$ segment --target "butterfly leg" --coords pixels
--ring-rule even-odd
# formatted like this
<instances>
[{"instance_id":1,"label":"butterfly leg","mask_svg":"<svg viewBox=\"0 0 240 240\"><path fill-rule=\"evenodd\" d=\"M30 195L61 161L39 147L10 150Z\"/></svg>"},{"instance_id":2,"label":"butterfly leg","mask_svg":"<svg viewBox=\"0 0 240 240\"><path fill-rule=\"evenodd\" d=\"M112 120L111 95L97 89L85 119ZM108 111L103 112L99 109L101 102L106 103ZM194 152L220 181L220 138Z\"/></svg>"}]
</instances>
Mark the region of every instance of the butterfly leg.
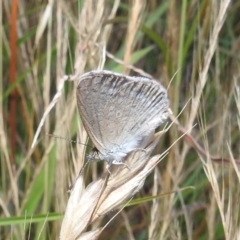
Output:
<instances>
[{"instance_id":1,"label":"butterfly leg","mask_svg":"<svg viewBox=\"0 0 240 240\"><path fill-rule=\"evenodd\" d=\"M112 164L119 165L123 165L127 168L128 168L129 171L131 171L131 168L125 163L121 161L122 162L118 161L114 162L113 160Z\"/></svg>"},{"instance_id":2,"label":"butterfly leg","mask_svg":"<svg viewBox=\"0 0 240 240\"><path fill-rule=\"evenodd\" d=\"M131 168L125 163L120 163L123 165L127 168L128 168L129 171L131 171Z\"/></svg>"}]
</instances>

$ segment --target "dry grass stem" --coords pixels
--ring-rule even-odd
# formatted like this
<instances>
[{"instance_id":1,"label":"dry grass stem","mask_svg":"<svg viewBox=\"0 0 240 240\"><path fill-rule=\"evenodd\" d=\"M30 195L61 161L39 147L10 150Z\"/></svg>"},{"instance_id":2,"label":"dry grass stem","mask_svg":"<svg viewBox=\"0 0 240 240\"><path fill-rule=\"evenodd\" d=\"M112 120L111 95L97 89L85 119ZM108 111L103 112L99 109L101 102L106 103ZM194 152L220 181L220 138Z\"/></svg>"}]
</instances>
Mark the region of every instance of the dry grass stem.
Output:
<instances>
[{"instance_id":1,"label":"dry grass stem","mask_svg":"<svg viewBox=\"0 0 240 240\"><path fill-rule=\"evenodd\" d=\"M149 239L156 239L159 233L158 225L159 225L161 215L157 213L160 206L160 202L158 199L154 199L152 203L151 212L151 220L149 226L149 235L148 233ZM158 181L159 177L159 173L158 169L155 168L154 171L154 183L152 195L157 195L157 194L159 191L159 185Z\"/></svg>"},{"instance_id":2,"label":"dry grass stem","mask_svg":"<svg viewBox=\"0 0 240 240\"><path fill-rule=\"evenodd\" d=\"M201 155L203 157L210 157L210 158L214 163L221 164L231 165L231 161L233 160L235 165L239 167L237 168L240 168L240 160L238 159L230 159L223 157L219 156L215 156L209 155L209 151L205 150L198 142L190 133L187 133L188 131L185 127L181 125L177 119L175 118L173 114L169 116L172 122L173 123L177 125L179 132L180 132L185 135L184 136L185 141L189 144L188 145L195 149L197 153Z\"/></svg>"}]
</instances>

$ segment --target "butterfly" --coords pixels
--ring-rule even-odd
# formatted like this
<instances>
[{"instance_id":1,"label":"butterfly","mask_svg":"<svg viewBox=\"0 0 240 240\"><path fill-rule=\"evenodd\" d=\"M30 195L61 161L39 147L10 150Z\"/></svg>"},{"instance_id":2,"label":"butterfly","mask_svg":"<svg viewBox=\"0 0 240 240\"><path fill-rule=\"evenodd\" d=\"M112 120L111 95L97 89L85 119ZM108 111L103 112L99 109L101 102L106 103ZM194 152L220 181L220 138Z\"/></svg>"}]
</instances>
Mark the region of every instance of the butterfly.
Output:
<instances>
[{"instance_id":1,"label":"butterfly","mask_svg":"<svg viewBox=\"0 0 240 240\"><path fill-rule=\"evenodd\" d=\"M167 120L169 113L169 101L166 89L158 82L152 79L140 76L128 76L104 70L96 70L85 73L78 79L76 95L78 108L84 127L92 141L98 151L91 154L88 158L104 160L107 161L107 169L113 164L124 164L124 158L131 152L136 149L141 147L143 142L153 134L156 128Z\"/></svg>"}]
</instances>

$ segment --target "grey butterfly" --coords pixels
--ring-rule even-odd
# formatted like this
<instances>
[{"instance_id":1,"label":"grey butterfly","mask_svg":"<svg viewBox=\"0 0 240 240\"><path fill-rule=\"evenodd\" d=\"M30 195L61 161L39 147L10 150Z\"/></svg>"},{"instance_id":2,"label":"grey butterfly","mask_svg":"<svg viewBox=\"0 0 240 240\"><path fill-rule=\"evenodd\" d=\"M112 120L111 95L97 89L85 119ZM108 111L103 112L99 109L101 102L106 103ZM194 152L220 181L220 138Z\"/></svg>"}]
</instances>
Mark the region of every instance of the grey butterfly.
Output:
<instances>
[{"instance_id":1,"label":"grey butterfly","mask_svg":"<svg viewBox=\"0 0 240 240\"><path fill-rule=\"evenodd\" d=\"M142 142L152 134L156 128L167 120L169 113L169 102L166 89L161 84L154 80L145 77L133 76L127 76L108 71L103 70L101 71L91 71L84 74L79 78L77 85L77 103L83 124L88 134L98 151L98 158L101 160L106 160L108 164L107 169L113 164L124 164L124 158L132 151L142 146ZM96 159L94 154L89 156Z\"/></svg>"}]
</instances>

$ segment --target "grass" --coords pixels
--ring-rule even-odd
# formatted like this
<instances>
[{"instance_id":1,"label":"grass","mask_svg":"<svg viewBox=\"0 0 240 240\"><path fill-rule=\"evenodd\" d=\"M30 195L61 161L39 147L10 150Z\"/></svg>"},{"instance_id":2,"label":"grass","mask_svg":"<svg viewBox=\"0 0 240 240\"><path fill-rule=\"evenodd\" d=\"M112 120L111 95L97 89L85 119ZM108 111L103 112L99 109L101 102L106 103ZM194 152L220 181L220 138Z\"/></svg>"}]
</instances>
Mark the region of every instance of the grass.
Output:
<instances>
[{"instance_id":1,"label":"grass","mask_svg":"<svg viewBox=\"0 0 240 240\"><path fill-rule=\"evenodd\" d=\"M77 235L96 230L97 239L210 239L240 239L239 224L240 168L240 105L239 78L240 74L239 43L239 5L237 1L182 1L152 1L134 0L131 5L128 1L109 0L91 1L17 1L3 1L1 11L1 41L0 94L1 98L0 111L0 168L1 172L0 189L0 239L57 239L61 233L62 239L75 239ZM139 162L149 167L135 185L140 185L144 180L144 185L136 191L133 200L128 192L122 197L120 186L130 186L138 174L134 172L126 173L116 169L116 182L105 180L105 168L102 162L89 164L74 186L77 200L69 215L79 214L79 221L62 221L70 196L68 189L75 182L84 161L85 151L89 152L91 148L47 136L47 132L86 143L88 139L77 110L75 97L76 83L75 78L85 72L99 68L106 69L132 75L143 75L157 79L167 88L173 113L169 122L182 111L179 117L165 134L161 138L152 154L152 160L144 159ZM33 149L31 145L40 123L44 119L43 124ZM117 197L112 205L106 205L114 189ZM86 196L89 192L88 184L93 182L91 189L96 189L97 195ZM68 231L72 232L72 225L76 228L77 234L71 238ZM142 157L130 156L128 161L136 162ZM167 155L159 155L169 148ZM67 81L67 75L71 75L71 81ZM113 188L105 188L106 183ZM88 215L82 216L84 209ZM14 14L14 6L18 11ZM134 191L132 187L127 191ZM91 212L93 205L95 210Z\"/></svg>"}]
</instances>

